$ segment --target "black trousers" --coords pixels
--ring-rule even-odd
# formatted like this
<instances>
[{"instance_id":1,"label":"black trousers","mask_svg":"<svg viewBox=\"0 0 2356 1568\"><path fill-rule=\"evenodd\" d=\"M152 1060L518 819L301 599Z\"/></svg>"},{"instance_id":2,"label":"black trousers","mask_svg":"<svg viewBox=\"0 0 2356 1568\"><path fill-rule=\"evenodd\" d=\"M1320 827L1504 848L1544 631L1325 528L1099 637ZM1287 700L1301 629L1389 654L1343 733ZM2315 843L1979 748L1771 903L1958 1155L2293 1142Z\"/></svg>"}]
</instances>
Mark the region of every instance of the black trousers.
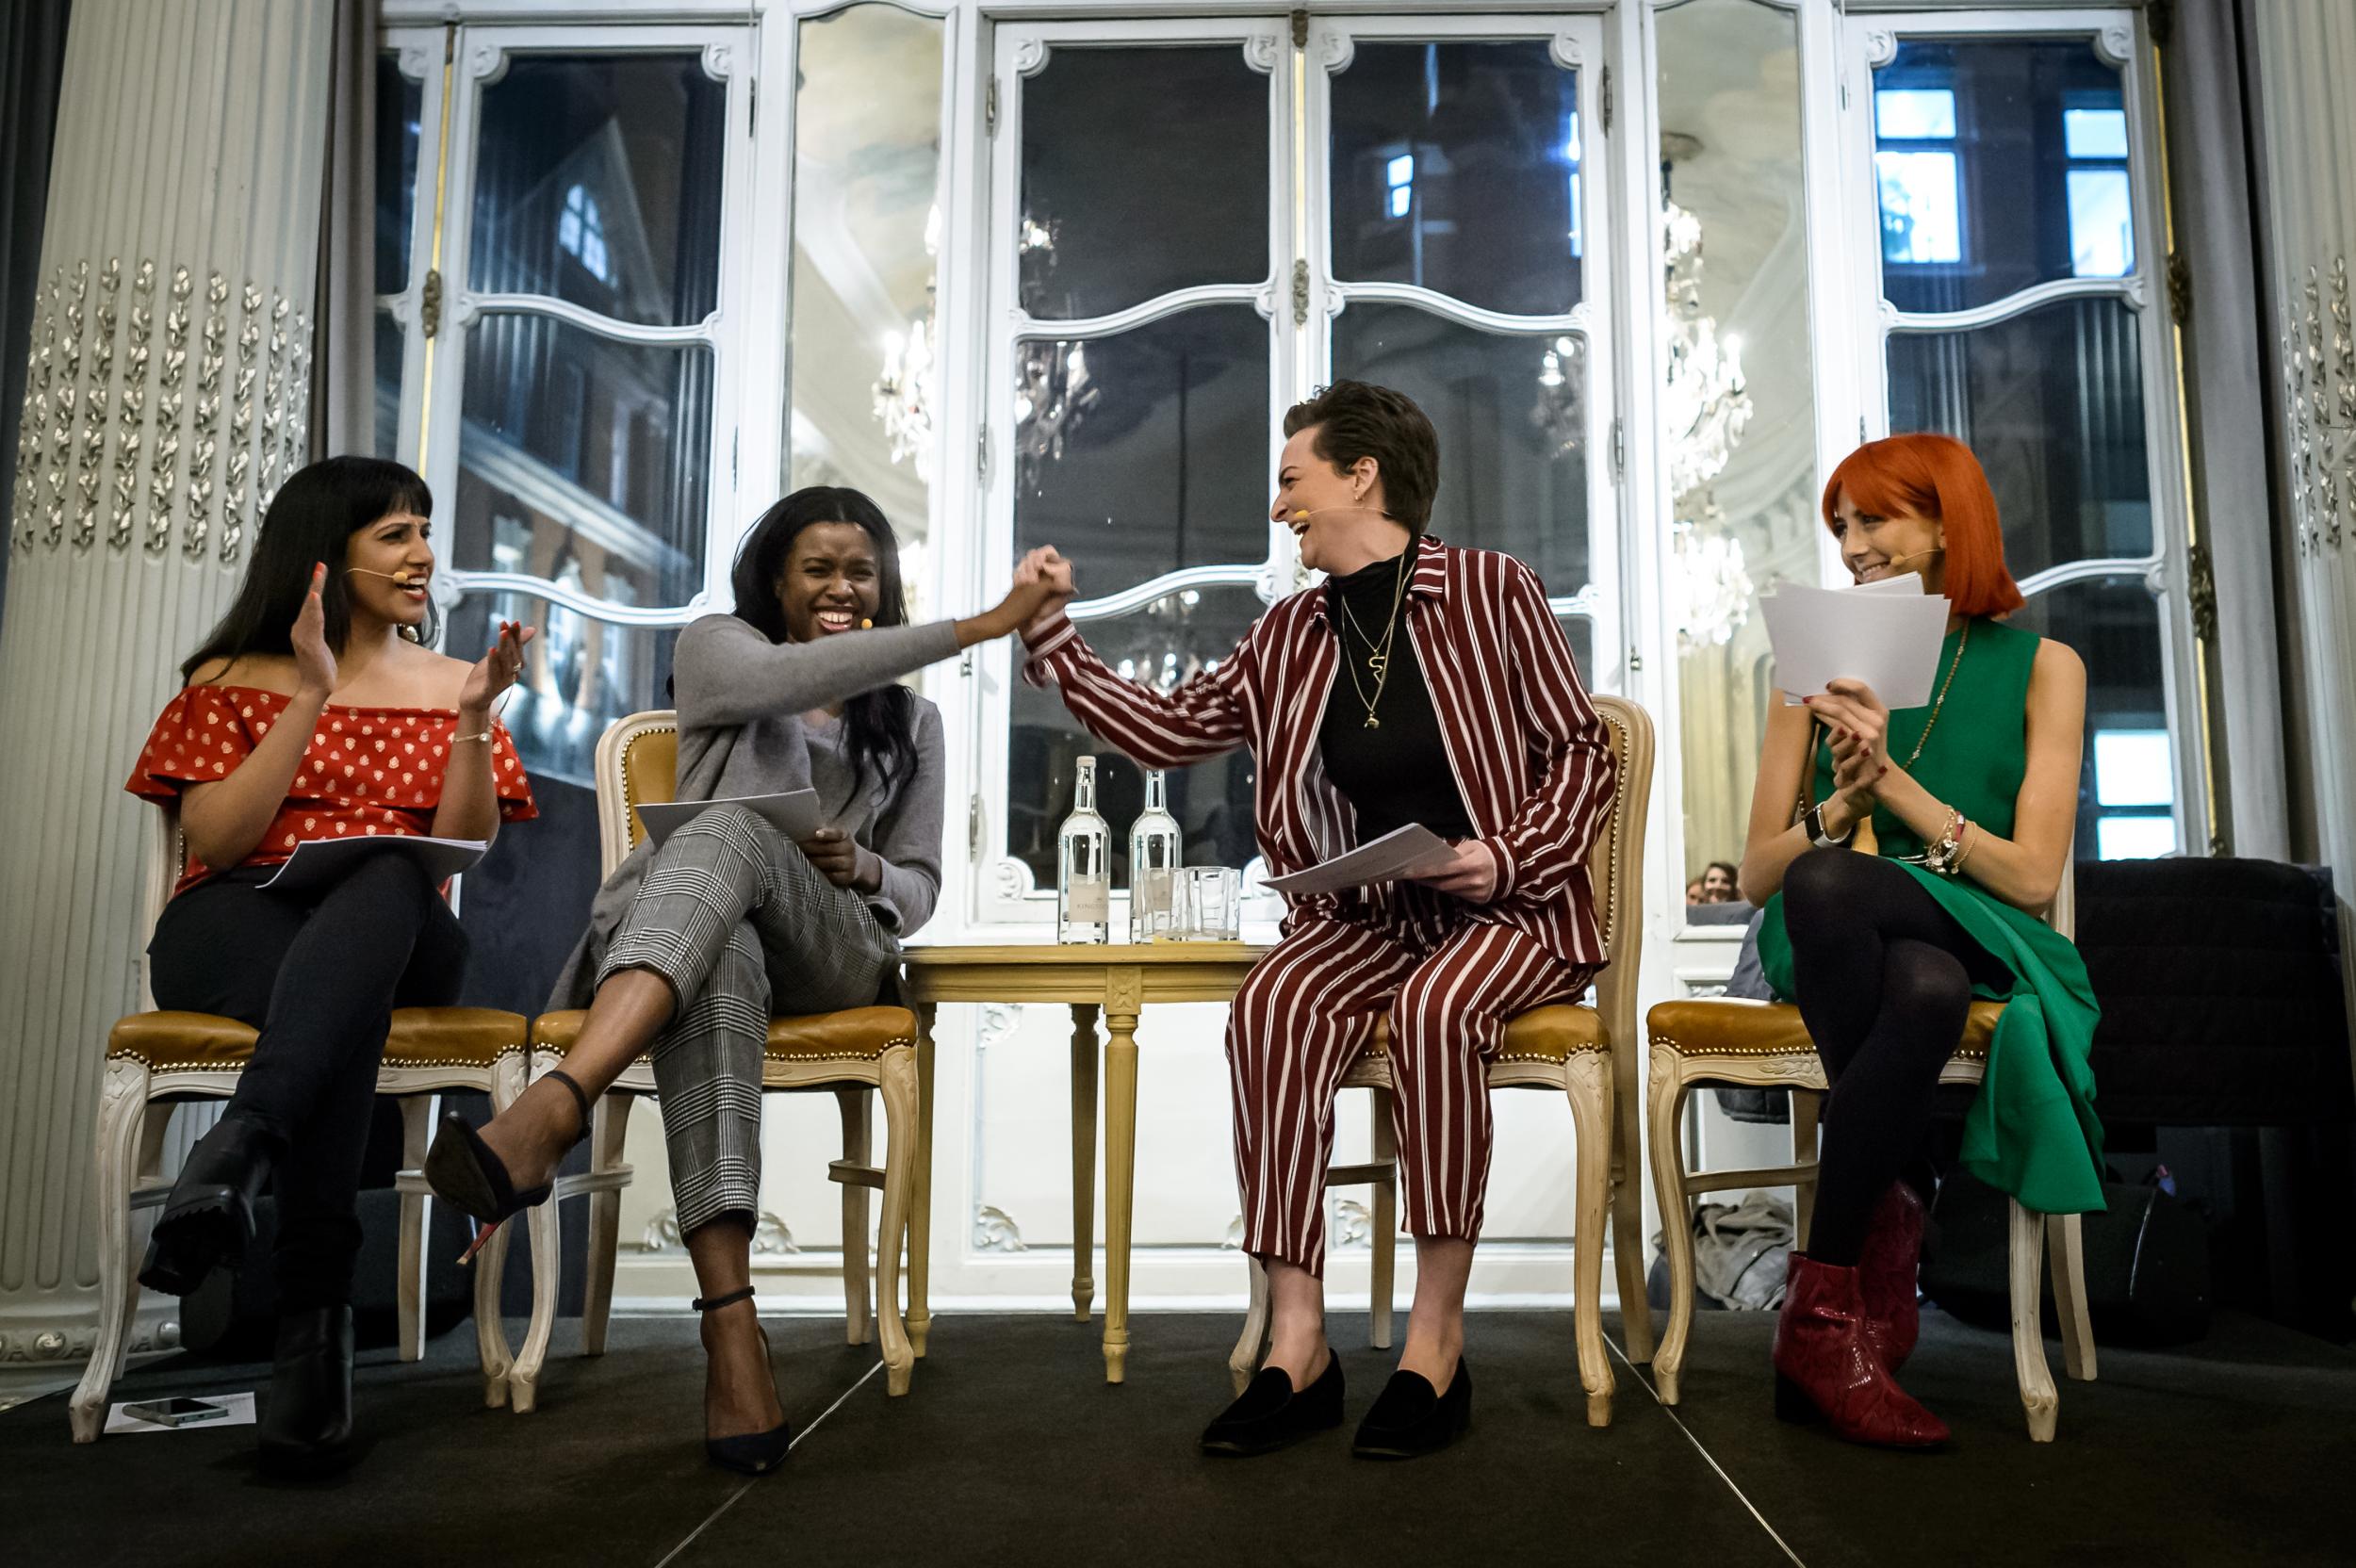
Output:
<instances>
[{"instance_id":1,"label":"black trousers","mask_svg":"<svg viewBox=\"0 0 2356 1568\"><path fill-rule=\"evenodd\" d=\"M152 988L158 1007L227 1015L258 1029L259 1038L227 1109L259 1121L283 1148L272 1177L279 1220L273 1269L283 1306L291 1311L348 1303L360 1240L355 1199L372 1113L376 1077L394 1006L450 1005L461 990L468 941L444 899L412 861L389 855L367 859L326 892L306 896L262 890L274 867L239 869L215 875L170 901L149 945Z\"/></svg>"},{"instance_id":2,"label":"black trousers","mask_svg":"<svg viewBox=\"0 0 2356 1568\"><path fill-rule=\"evenodd\" d=\"M1817 1261L1845 1266L1857 1264L1873 1210L1892 1182L1906 1177L1925 1187L1931 1179L1927 1142L1939 1074L1960 1040L1975 983L2008 990L2011 970L1988 951L1906 870L1878 857L1840 849L1811 849L1791 863L1783 881L1785 921L1792 955L1796 1001L1833 1086L1823 1114L1824 1140L1808 1250Z\"/></svg>"}]
</instances>

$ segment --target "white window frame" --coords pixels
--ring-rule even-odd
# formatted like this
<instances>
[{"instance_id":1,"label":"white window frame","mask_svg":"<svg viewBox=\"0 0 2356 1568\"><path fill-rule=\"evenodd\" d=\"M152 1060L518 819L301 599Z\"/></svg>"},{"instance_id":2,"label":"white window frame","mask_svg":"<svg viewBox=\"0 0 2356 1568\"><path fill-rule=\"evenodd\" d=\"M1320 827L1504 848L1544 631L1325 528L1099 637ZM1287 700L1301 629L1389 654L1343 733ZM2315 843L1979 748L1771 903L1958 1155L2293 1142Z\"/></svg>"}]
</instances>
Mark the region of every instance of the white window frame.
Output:
<instances>
[{"instance_id":1,"label":"white window frame","mask_svg":"<svg viewBox=\"0 0 2356 1568\"><path fill-rule=\"evenodd\" d=\"M593 26L454 23L446 27L387 27L384 45L397 52L402 74L425 87L408 280L402 291L384 299L404 334L401 414L397 450L446 499L457 494L467 341L473 324L492 314L527 314L551 318L616 342L702 347L712 356L712 402L706 452L709 511L700 582L682 603L642 605L609 599L527 573L444 567L435 574L436 600L447 618L468 594L501 592L546 600L612 626L676 629L726 602L735 544L752 521L744 497L767 490L743 488L745 389L782 362L761 330L749 264L759 227L752 199L756 150L751 68L760 35L745 25L641 23L630 12L608 12ZM466 285L481 99L518 56L680 53L695 51L708 76L726 84L728 97L715 305L700 321L679 326L648 326L614 320L552 296L478 292ZM439 275L438 332L425 334L425 295L434 275ZM785 385L780 372L772 380L782 401Z\"/></svg>"},{"instance_id":2,"label":"white window frame","mask_svg":"<svg viewBox=\"0 0 2356 1568\"><path fill-rule=\"evenodd\" d=\"M2157 603L2167 727L2174 741L2179 853L2206 854L2211 838L2200 652L2187 606L2189 497L2177 351L2164 273L2168 250L2152 55L2139 10L2128 8L1987 9L1970 11L1922 10L1875 14L1851 22L1842 40L1844 79L1853 86L1841 111L1850 269L1861 285L1848 295L1868 317L1856 334L1857 384L1866 393L1858 434L1869 439L1890 434L1887 343L1893 331L1982 327L2068 298L2115 298L2129 305L2136 317L2151 515L2152 549L2140 557L2096 557L2056 564L2020 580L2030 599L2063 586L2100 580L2140 582ZM2119 73L2126 113L2135 267L2123 278L2055 278L1969 310L1918 316L1898 312L1884 296L1873 153L1873 74L1906 40L2083 40ZM1824 551L1827 584L1847 580L1828 537Z\"/></svg>"},{"instance_id":3,"label":"white window frame","mask_svg":"<svg viewBox=\"0 0 2356 1568\"><path fill-rule=\"evenodd\" d=\"M1104 337L1205 302L1252 302L1270 325L1269 423L1332 376L1331 321L1350 300L1407 302L1462 325L1517 334L1559 333L1583 337L1587 353L1589 581L1551 602L1558 614L1590 621L1598 690L1621 689L1624 529L1612 448L1617 397L1613 299L1617 194L1600 100L1606 28L1593 14L1442 14L1312 17L1305 47L1295 49L1284 15L1007 23L993 27L985 95L995 93L995 124L989 134L990 185L976 236L987 288L976 450L982 497L978 558L963 564L978 603L1005 590L1013 551L1015 494L1010 400L1017 346L1027 339ZM1579 305L1560 317L1518 318L1469 306L1427 288L1395 284L1342 284L1331 277L1329 86L1357 40L1548 41L1557 63L1578 72L1581 152L1582 294ZM1012 254L1020 218L1023 81L1045 68L1055 48L1234 44L1253 70L1269 75L1269 258L1260 280L1185 287L1095 318L1032 320L1020 307ZM973 782L968 812L970 892L942 901L980 927L1043 927L1054 921L1053 887L1039 888L1028 865L1006 852L1013 682L1020 679L1017 649L998 645L967 656L963 718ZM1270 524L1263 560L1183 567L1111 595L1074 602L1070 612L1081 624L1127 612L1173 591L1217 584L1251 586L1268 604L1306 584L1290 531ZM1295 311L1295 262L1307 262L1305 309ZM1264 453L1272 495L1275 444Z\"/></svg>"}]
</instances>

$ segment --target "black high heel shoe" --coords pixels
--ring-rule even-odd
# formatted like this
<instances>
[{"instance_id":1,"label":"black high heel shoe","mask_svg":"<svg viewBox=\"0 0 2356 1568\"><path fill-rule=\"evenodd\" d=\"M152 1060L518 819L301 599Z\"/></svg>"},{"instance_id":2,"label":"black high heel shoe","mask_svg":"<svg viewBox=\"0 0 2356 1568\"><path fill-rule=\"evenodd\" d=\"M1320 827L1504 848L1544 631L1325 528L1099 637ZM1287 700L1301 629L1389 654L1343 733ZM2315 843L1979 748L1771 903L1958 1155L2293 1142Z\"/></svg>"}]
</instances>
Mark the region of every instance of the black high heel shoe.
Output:
<instances>
[{"instance_id":1,"label":"black high heel shoe","mask_svg":"<svg viewBox=\"0 0 2356 1568\"><path fill-rule=\"evenodd\" d=\"M718 1467L751 1476L761 1476L777 1468L787 1458L793 1441L790 1422L782 1421L775 1428L765 1431L717 1438L706 1437L705 1446L708 1461ZM755 1287L748 1285L714 1298L695 1299L691 1305L699 1313L708 1313L754 1297ZM755 1324L761 1340L764 1364L769 1358L769 1344L764 1331Z\"/></svg>"},{"instance_id":2,"label":"black high heel shoe","mask_svg":"<svg viewBox=\"0 0 2356 1568\"><path fill-rule=\"evenodd\" d=\"M340 1468L352 1459L353 1309L347 1305L286 1312L278 1322L272 1376L258 1434L261 1462L272 1473L298 1478L319 1477Z\"/></svg>"},{"instance_id":3,"label":"black high heel shoe","mask_svg":"<svg viewBox=\"0 0 2356 1568\"><path fill-rule=\"evenodd\" d=\"M424 1163L424 1175L436 1196L465 1211L483 1227L460 1262L468 1263L487 1243L499 1224L515 1214L548 1200L554 1184L547 1182L518 1192L503 1161L484 1142L475 1128L454 1110L445 1114L442 1131L432 1146ZM587 1138L592 1122L591 1100L576 1081L561 1070L551 1070L543 1077L562 1083L573 1095L579 1110L580 1129L572 1143Z\"/></svg>"},{"instance_id":4,"label":"black high heel shoe","mask_svg":"<svg viewBox=\"0 0 2356 1568\"><path fill-rule=\"evenodd\" d=\"M250 1118L231 1112L215 1124L191 1150L153 1230L139 1276L142 1286L183 1298L196 1291L217 1266L237 1266L255 1234L254 1204L267 1186L279 1141Z\"/></svg>"},{"instance_id":5,"label":"black high heel shoe","mask_svg":"<svg viewBox=\"0 0 2356 1568\"><path fill-rule=\"evenodd\" d=\"M1396 1372L1358 1429L1351 1448L1356 1457L1373 1459L1408 1459L1434 1452L1452 1444L1468 1430L1472 1391L1468 1365L1461 1357L1447 1391L1439 1394L1423 1375L1403 1370Z\"/></svg>"},{"instance_id":6,"label":"black high heel shoe","mask_svg":"<svg viewBox=\"0 0 2356 1568\"><path fill-rule=\"evenodd\" d=\"M1330 1349L1327 1368L1304 1388L1295 1390L1286 1372L1274 1366L1262 1369L1240 1396L1205 1429L1199 1443L1203 1453L1222 1457L1252 1457L1268 1453L1341 1423L1345 1386L1338 1360Z\"/></svg>"}]
</instances>

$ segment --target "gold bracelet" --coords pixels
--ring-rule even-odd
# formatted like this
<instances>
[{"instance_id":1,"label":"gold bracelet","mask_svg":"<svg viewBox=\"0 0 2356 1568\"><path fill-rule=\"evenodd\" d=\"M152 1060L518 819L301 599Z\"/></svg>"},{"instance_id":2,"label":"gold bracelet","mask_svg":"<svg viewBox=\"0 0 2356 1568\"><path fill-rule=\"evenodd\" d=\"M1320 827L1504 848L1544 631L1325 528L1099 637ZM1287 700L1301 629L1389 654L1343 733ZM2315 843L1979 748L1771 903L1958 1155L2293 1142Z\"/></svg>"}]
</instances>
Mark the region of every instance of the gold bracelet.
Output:
<instances>
[{"instance_id":1,"label":"gold bracelet","mask_svg":"<svg viewBox=\"0 0 2356 1568\"><path fill-rule=\"evenodd\" d=\"M466 743L488 743L492 741L494 731L487 729L478 734L455 734L451 739L451 744Z\"/></svg>"},{"instance_id":2,"label":"gold bracelet","mask_svg":"<svg viewBox=\"0 0 2356 1568\"><path fill-rule=\"evenodd\" d=\"M1972 849L1975 847L1979 835L1979 825L1967 820L1962 832L1958 839L1958 849L1950 863L1950 874L1958 875L1962 874L1964 862Z\"/></svg>"}]
</instances>

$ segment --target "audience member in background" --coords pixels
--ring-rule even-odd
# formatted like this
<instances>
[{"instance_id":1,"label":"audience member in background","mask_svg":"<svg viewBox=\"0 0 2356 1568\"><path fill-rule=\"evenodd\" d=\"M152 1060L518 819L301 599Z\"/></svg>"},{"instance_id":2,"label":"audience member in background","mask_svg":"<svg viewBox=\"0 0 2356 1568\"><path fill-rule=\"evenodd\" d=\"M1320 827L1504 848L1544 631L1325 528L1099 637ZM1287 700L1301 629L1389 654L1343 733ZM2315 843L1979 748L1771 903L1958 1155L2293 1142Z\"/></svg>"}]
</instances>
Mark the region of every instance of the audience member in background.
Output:
<instances>
[{"instance_id":1,"label":"audience member in background","mask_svg":"<svg viewBox=\"0 0 2356 1568\"><path fill-rule=\"evenodd\" d=\"M1581 991L1604 957L1586 858L1612 804L1614 755L1536 574L1510 556L1446 546L1426 533L1439 478L1437 437L1422 411L1398 391L1345 380L1287 412L1272 515L1299 536L1301 561L1328 579L1270 609L1216 667L1169 693L1121 678L1089 648L1059 609L1073 588L1069 562L1025 563L1055 584L1055 612L1025 631L1033 682L1053 681L1082 726L1146 766L1178 767L1247 745L1254 757L1257 844L1271 874L1290 874L1414 822L1452 841L1450 861L1430 874L1292 901L1279 944L1250 972L1230 1009L1228 1035L1245 1249L1267 1268L1272 1333L1265 1366L1202 1439L1209 1453L1261 1454L1342 1420L1342 1374L1324 1333L1324 1174L1333 1152L1333 1104L1339 1082L1386 1009L1406 1223L1415 1239L1418 1284L1399 1369L1356 1430L1355 1453L1401 1459L1452 1443L1469 1423L1472 1376L1463 1359L1464 1291L1482 1218L1492 1138L1485 1068L1513 1013Z\"/></svg>"},{"instance_id":2,"label":"audience member in background","mask_svg":"<svg viewBox=\"0 0 2356 1568\"><path fill-rule=\"evenodd\" d=\"M1738 867L1732 863L1721 860L1708 863L1702 880L1703 901L1709 903L1728 903L1741 901Z\"/></svg>"},{"instance_id":3,"label":"audience member in background","mask_svg":"<svg viewBox=\"0 0 2356 1568\"><path fill-rule=\"evenodd\" d=\"M463 980L467 942L446 902L415 860L388 852L355 860L332 886L302 893L264 888L302 842L421 835L489 841L502 822L534 815L528 780L491 707L516 678L532 630L502 623L496 645L473 664L432 652L432 498L419 476L392 462L344 456L292 474L269 506L243 586L221 624L181 667L187 683L156 721L127 789L177 808L188 861L148 949L157 1006L234 1017L260 1033L221 1119L190 1152L155 1226L140 1278L151 1289L187 1296L217 1266L237 1265L254 1232L254 1203L267 1186L278 1200L274 1272L280 1309L274 1368L258 1431L263 1458L276 1468L329 1468L350 1454L353 1350L351 1290L361 1233L354 1203L391 1009L454 1003Z\"/></svg>"},{"instance_id":4,"label":"audience member in background","mask_svg":"<svg viewBox=\"0 0 2356 1568\"><path fill-rule=\"evenodd\" d=\"M2070 648L2004 623L2023 600L2005 566L1995 499L1971 450L1946 436L1911 433L1860 447L1832 475L1822 514L1858 582L1911 574L1951 605L1931 705L1892 714L1871 689L1851 679L1770 710L1741 882L1745 897L1764 905L1759 954L1774 991L1797 1003L1831 1082L1808 1255L1794 1254L1775 1350L1779 1414L1823 1413L1849 1440L1899 1446L1936 1446L1948 1430L1894 1380L1917 1335L1916 1271L1932 1171L1923 1153L1938 1075L1960 1041L1973 997L2006 1000L1981 1086L1966 1119L1961 1155L1965 1168L2037 1213L2065 1214L2101 1208L2101 1136L2087 1056L2099 1008L2075 947L2044 922L2069 868L2084 738L2086 671Z\"/></svg>"},{"instance_id":5,"label":"audience member in background","mask_svg":"<svg viewBox=\"0 0 2356 1568\"><path fill-rule=\"evenodd\" d=\"M672 665L678 721L677 800L735 799L813 788L829 825L799 842L741 805L704 811L660 843L646 840L605 879L549 1007L590 1011L562 1070L547 1073L480 1133L453 1115L431 1151L426 1172L437 1193L490 1225L547 1199L559 1159L588 1131L595 1100L642 1054L652 1052L678 1219L702 1295L707 1458L722 1467L758 1476L783 1462L791 1442L752 1298L750 1250L760 1201L762 1057L769 1018L874 1004L898 965L898 942L930 919L940 890L944 777L941 714L898 678L977 643L1016 631L1048 601L1043 585L1018 589L991 612L965 620L908 626L897 538L877 505L858 490L809 486L777 502L747 534L733 569L734 612L706 615L680 632Z\"/></svg>"}]
</instances>

